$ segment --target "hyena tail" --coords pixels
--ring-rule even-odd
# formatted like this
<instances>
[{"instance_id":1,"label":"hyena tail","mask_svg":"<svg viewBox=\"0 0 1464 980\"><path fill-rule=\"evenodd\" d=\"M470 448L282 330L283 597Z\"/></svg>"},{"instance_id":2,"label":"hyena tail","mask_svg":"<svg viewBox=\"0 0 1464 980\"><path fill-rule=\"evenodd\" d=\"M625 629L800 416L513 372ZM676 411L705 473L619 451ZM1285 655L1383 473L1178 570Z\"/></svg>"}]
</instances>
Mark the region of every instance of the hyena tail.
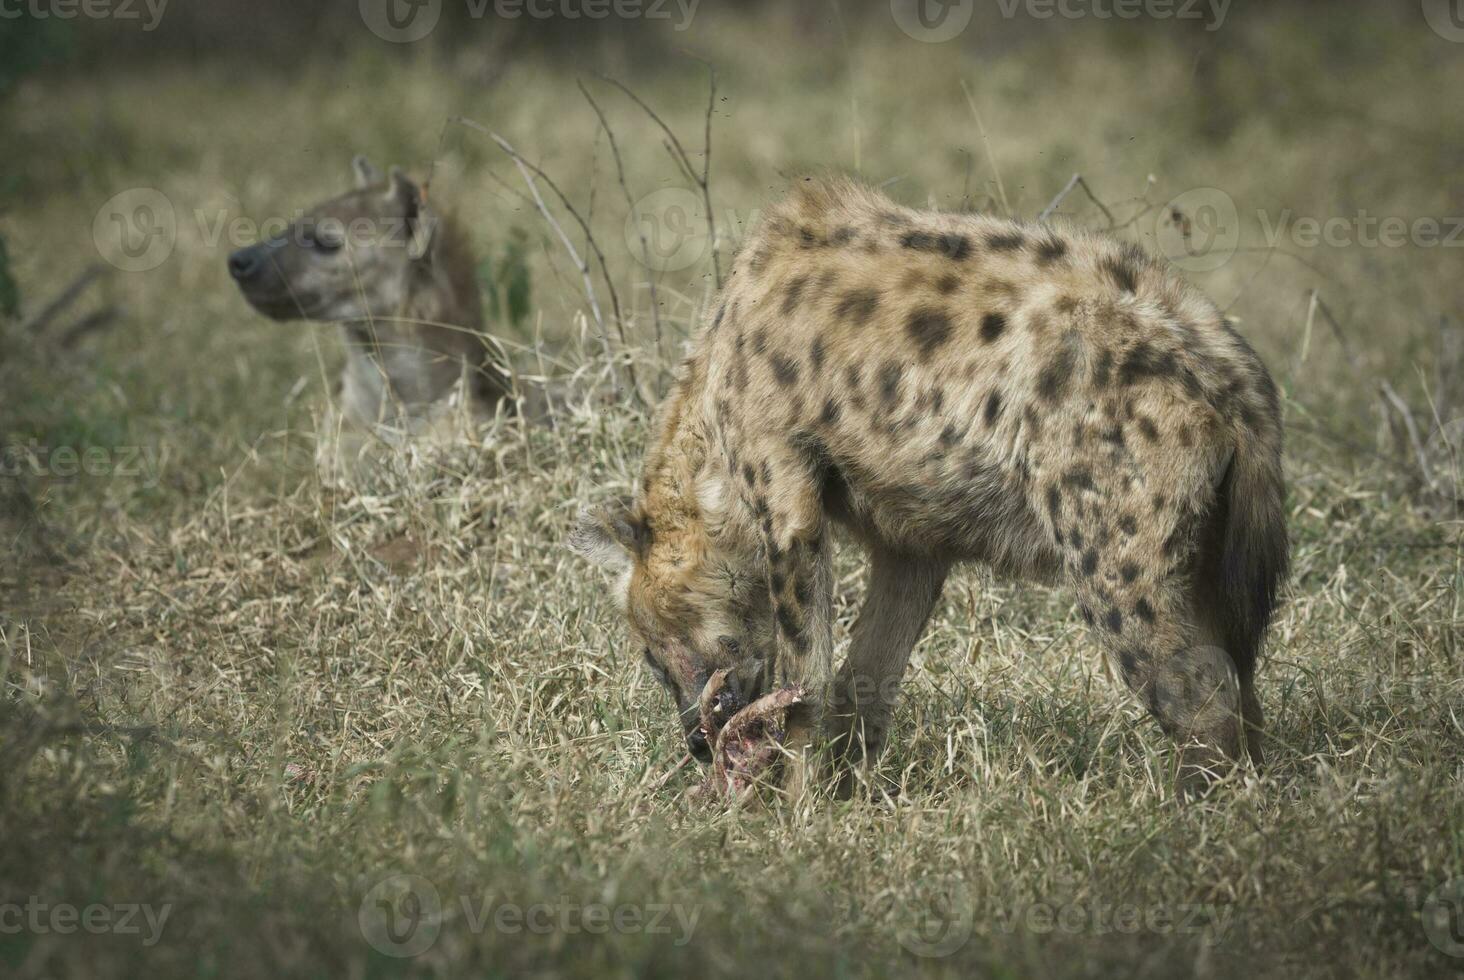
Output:
<instances>
[{"instance_id":1,"label":"hyena tail","mask_svg":"<svg viewBox=\"0 0 1464 980\"><path fill-rule=\"evenodd\" d=\"M1278 592L1290 567L1280 450L1252 432L1239 442L1220 486L1205 543L1198 556L1199 597L1214 637L1231 657L1238 675L1249 754L1259 767L1262 760L1260 737L1263 721L1254 686L1254 676L1264 636L1275 608Z\"/></svg>"}]
</instances>

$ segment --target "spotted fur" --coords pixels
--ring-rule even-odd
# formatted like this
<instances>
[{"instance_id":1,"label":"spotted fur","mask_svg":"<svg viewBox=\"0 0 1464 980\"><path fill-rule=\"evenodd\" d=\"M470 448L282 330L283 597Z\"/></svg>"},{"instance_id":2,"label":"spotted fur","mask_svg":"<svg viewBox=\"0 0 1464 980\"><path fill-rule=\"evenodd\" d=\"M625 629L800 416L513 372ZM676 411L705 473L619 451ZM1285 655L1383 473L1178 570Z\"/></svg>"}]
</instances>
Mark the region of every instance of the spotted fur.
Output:
<instances>
[{"instance_id":1,"label":"spotted fur","mask_svg":"<svg viewBox=\"0 0 1464 980\"><path fill-rule=\"evenodd\" d=\"M1288 564L1277 391L1259 358L1203 295L1137 248L1097 234L973 215L907 210L854 181L810 179L770 211L735 265L722 305L738 311L699 339L659 417L637 498L624 504L622 522L646 528L625 554L625 599L632 629L690 705L712 671L731 666L748 696L781 684L802 685L819 720L851 757L870 756L882 745L898 681L953 563L978 560L1011 577L1066 583L1120 676L1166 731L1186 744L1185 766L1205 769L1249 753L1259 762L1261 714L1254 686L1257 653ZM869 589L847 659L835 676L830 621L829 530L843 526L872 558ZM841 286L815 296L805 286L822 276Z\"/></svg>"}]
</instances>

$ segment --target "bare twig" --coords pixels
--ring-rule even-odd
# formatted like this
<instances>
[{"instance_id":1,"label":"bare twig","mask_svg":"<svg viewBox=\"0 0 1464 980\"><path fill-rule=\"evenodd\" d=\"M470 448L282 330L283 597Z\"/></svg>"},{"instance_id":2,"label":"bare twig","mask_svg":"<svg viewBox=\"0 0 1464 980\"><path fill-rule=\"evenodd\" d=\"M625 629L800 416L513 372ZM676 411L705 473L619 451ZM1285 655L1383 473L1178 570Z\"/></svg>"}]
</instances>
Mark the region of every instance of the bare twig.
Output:
<instances>
[{"instance_id":1,"label":"bare twig","mask_svg":"<svg viewBox=\"0 0 1464 980\"><path fill-rule=\"evenodd\" d=\"M1399 416L1405 428L1425 485L1432 490L1434 486L1433 473L1415 420L1409 407L1387 380L1382 380L1380 387L1382 394L1386 401Z\"/></svg>"},{"instance_id":2,"label":"bare twig","mask_svg":"<svg viewBox=\"0 0 1464 980\"><path fill-rule=\"evenodd\" d=\"M616 138L601 108L581 81L576 81L579 89L595 113L608 139L617 172L618 180L630 212L635 211L635 202L627 183L623 161ZM643 264L647 271L656 348L658 355L662 352L662 329L656 280L653 271L647 239L641 222L635 222L641 248Z\"/></svg>"},{"instance_id":3,"label":"bare twig","mask_svg":"<svg viewBox=\"0 0 1464 980\"><path fill-rule=\"evenodd\" d=\"M703 152L703 164L699 175L692 165L691 159L681 142L665 121L639 96L625 84L608 75L599 75L601 79L617 88L635 103L661 130L665 137L664 143L669 154L682 170L686 177L699 188L703 199L712 251L714 282L719 290L722 285L720 266L720 249L710 195L711 121L715 105L717 78L715 68L703 61L707 65L709 76L709 96L705 124L705 140Z\"/></svg>"},{"instance_id":4,"label":"bare twig","mask_svg":"<svg viewBox=\"0 0 1464 980\"><path fill-rule=\"evenodd\" d=\"M43 332L56 317L76 302L85 291L107 271L100 263L93 263L86 268L74 279L53 299L23 324L22 331L37 335Z\"/></svg>"},{"instance_id":5,"label":"bare twig","mask_svg":"<svg viewBox=\"0 0 1464 980\"><path fill-rule=\"evenodd\" d=\"M992 168L999 196L1005 213L1009 216L1013 213L993 154L983 120L975 102L973 94L968 84L962 78L961 87L977 125L989 163Z\"/></svg>"},{"instance_id":6,"label":"bare twig","mask_svg":"<svg viewBox=\"0 0 1464 980\"><path fill-rule=\"evenodd\" d=\"M622 345L628 351L629 345L625 335L622 309L603 252L594 237L587 222L549 175L541 168L529 162L499 134L468 117L456 117L455 122L487 136L512 159L530 189L536 207L553 229L581 274L592 314L600 331L602 343L613 367L613 357L589 267L544 202L534 178L541 180L552 190L566 211L576 222L585 234L590 251L594 254L610 297L616 330ZM637 400L643 400L633 363L627 360L627 371L631 388Z\"/></svg>"},{"instance_id":7,"label":"bare twig","mask_svg":"<svg viewBox=\"0 0 1464 980\"><path fill-rule=\"evenodd\" d=\"M1066 196L1076 187L1081 187L1092 203L1100 209L1108 220L1110 229L1117 223L1113 214L1094 193L1080 173L1074 173L1068 182L1062 190L1037 217L1037 221L1041 222L1047 220Z\"/></svg>"},{"instance_id":8,"label":"bare twig","mask_svg":"<svg viewBox=\"0 0 1464 980\"><path fill-rule=\"evenodd\" d=\"M120 309L114 306L109 306L93 312L72 325L61 337L59 343L62 348L71 348L82 339L90 334L102 331L111 327L120 319L121 313Z\"/></svg>"},{"instance_id":9,"label":"bare twig","mask_svg":"<svg viewBox=\"0 0 1464 980\"><path fill-rule=\"evenodd\" d=\"M1362 372L1361 365L1347 338L1340 324L1325 301L1321 299L1317 291L1313 289L1312 294L1318 310L1331 328L1339 343L1344 354L1355 373L1361 376Z\"/></svg>"}]
</instances>

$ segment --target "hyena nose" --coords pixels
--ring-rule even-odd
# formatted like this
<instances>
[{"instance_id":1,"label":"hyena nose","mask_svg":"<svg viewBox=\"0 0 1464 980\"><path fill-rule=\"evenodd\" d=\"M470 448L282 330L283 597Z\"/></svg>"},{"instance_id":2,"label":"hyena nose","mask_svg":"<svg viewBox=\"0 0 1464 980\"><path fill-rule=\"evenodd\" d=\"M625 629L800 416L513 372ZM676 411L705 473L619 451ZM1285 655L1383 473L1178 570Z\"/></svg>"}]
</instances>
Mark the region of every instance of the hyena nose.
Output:
<instances>
[{"instance_id":1,"label":"hyena nose","mask_svg":"<svg viewBox=\"0 0 1464 980\"><path fill-rule=\"evenodd\" d=\"M234 251L228 258L228 266L231 276L237 281L243 282L255 277L262 267L263 263L257 249L250 247Z\"/></svg>"},{"instance_id":2,"label":"hyena nose","mask_svg":"<svg viewBox=\"0 0 1464 980\"><path fill-rule=\"evenodd\" d=\"M699 726L689 731L686 737L688 747L693 757L702 762L710 761L712 753L705 733Z\"/></svg>"}]
</instances>

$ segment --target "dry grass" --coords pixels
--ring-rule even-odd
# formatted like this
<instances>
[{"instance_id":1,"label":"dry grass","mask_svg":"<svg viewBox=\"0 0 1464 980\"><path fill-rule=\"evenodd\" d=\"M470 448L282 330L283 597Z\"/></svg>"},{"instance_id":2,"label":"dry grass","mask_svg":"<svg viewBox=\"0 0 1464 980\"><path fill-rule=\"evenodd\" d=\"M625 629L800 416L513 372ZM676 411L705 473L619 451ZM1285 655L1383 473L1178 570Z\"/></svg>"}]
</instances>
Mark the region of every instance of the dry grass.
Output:
<instances>
[{"instance_id":1,"label":"dry grass","mask_svg":"<svg viewBox=\"0 0 1464 980\"><path fill-rule=\"evenodd\" d=\"M309 434L334 354L330 335L252 318L222 276L222 251L186 227L168 264L102 286L130 319L70 360L38 346L0 364L12 438L52 445L145 446L164 460L157 478L23 479L45 528L1 575L0 900L171 905L163 938L0 929L0 963L10 975L746 974L1257 975L1432 975L1456 966L1425 939L1419 911L1428 893L1464 870L1464 748L1460 525L1418 511L1371 454L1370 379L1419 390L1413 366L1439 313L1461 305L1448 249L1290 248L1310 264L1250 251L1199 280L1243 321L1288 391L1295 570L1261 686L1273 734L1270 769L1185 808L1169 792L1172 757L1153 726L1103 671L1066 596L962 572L920 647L883 770L896 796L726 812L688 805L689 770L661 783L681 752L665 698L627 652L606 586L560 545L579 502L629 485L646 433L639 410L608 398L610 370L584 323L579 279L521 199L512 164L466 137L442 152L437 187L461 203L486 252L516 223L535 235L536 326L518 338L521 370L570 377L580 397L553 431L503 422L462 443L397 460L353 492L322 487L309 466ZM1248 54L1220 72L1237 127L1217 144L1193 134L1192 51L1154 38L1037 31L1002 57L914 45L877 20L803 64L774 61L779 24L737 25L708 10L690 40L718 64L727 98L716 119L713 195L744 221L798 164L823 163L861 167L907 202L986 206L993 177L958 80L970 79L1012 209L1033 215L1078 169L1122 216L1192 186L1222 187L1242 205L1247 246L1262 246L1255 213L1444 215L1460 187L1443 131L1458 132L1462 108L1436 98L1463 80L1457 54L1408 19L1233 22L1229 41ZM485 92L461 65L356 59L236 88L226 67L185 72L161 67L22 90L10 124L31 141L3 227L30 297L57 292L88 257L94 209L123 186L154 185L183 207L276 211L335 190L355 149L406 162L426 161L451 114L485 119L587 203L625 296L637 296L637 362L664 367L709 294L707 264L660 280L670 336L655 350L608 149L566 69L521 61ZM400 872L432 881L447 912L435 945L414 959L385 957L364 940L357 914L378 883ZM490 917L502 903L570 908L675 906L658 931L505 930ZM649 69L606 55L694 144L704 92L698 64ZM641 194L677 180L649 124L607 95L630 177ZM1360 350L1356 368L1320 329L1300 359L1308 290L1321 289ZM842 556L839 629L846 639L861 571ZM1373 51L1338 77L1308 30L1325 30L1332 52ZM1103 222L1073 197L1071 220ZM270 118L269 143L244 119ZM1150 239L1151 217L1123 232Z\"/></svg>"}]
</instances>

